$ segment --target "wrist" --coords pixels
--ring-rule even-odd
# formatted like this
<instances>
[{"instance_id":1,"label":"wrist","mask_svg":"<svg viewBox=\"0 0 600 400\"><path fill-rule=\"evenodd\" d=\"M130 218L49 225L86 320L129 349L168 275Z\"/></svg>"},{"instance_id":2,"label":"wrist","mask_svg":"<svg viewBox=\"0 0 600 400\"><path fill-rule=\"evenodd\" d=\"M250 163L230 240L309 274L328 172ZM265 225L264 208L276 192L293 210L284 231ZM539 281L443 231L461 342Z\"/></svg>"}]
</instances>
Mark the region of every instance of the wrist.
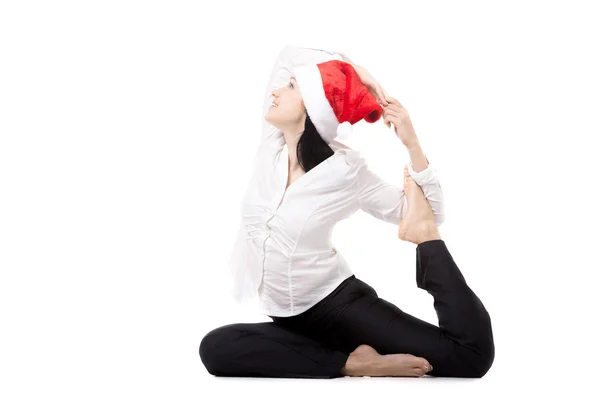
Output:
<instances>
[{"instance_id":1,"label":"wrist","mask_svg":"<svg viewBox=\"0 0 600 400\"><path fill-rule=\"evenodd\" d=\"M415 172L419 173L428 168L429 164L428 160L420 146L420 145L412 143L410 146L406 146L408 151L411 165Z\"/></svg>"},{"instance_id":2,"label":"wrist","mask_svg":"<svg viewBox=\"0 0 600 400\"><path fill-rule=\"evenodd\" d=\"M411 151L419 150L420 148L420 144L417 138L413 138L415 139L408 140L403 142L403 143L408 150Z\"/></svg>"}]
</instances>

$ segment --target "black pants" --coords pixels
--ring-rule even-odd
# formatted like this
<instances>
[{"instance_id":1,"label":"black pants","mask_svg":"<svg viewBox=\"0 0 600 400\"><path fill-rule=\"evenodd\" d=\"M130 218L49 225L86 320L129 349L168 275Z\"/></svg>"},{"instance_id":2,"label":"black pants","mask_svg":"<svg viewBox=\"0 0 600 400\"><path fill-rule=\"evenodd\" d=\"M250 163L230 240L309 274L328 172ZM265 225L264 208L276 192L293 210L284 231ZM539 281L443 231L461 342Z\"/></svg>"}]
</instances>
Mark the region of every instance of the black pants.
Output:
<instances>
[{"instance_id":1,"label":"black pants","mask_svg":"<svg viewBox=\"0 0 600 400\"><path fill-rule=\"evenodd\" d=\"M329 295L307 311L291 317L270 317L274 322L248 323L235 323L219 327L206 334L199 345L200 358L210 374L221 376L308 378L333 378L343 376L341 371L350 353L361 344L371 345L380 354L407 353L427 359L434 368L428 375L450 377L482 377L491 368L495 353L490 317L482 302L469 287L443 241L439 239L420 243L416 249L416 285L432 295L439 322L439 327L405 313L393 304L379 297L373 288L353 275L344 281Z\"/></svg>"}]
</instances>

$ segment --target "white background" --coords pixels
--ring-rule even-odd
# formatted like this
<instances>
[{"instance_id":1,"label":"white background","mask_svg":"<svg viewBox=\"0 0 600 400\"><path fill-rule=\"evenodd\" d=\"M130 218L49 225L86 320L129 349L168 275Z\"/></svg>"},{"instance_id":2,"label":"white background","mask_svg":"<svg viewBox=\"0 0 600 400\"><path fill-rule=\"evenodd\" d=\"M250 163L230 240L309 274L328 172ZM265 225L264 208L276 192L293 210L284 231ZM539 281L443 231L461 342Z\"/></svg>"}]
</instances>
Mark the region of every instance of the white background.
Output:
<instances>
[{"instance_id":1,"label":"white background","mask_svg":"<svg viewBox=\"0 0 600 400\"><path fill-rule=\"evenodd\" d=\"M0 398L133 399L286 398L428 398L522 398L541 394L597 392L593 374L598 372L597 319L598 221L599 47L598 16L591 2L265 1L260 2L122 1L54 2L4 1L0 10ZM343 48L407 108L424 151L439 174L445 196L447 218L439 231L467 280L491 313L496 343L496 361L484 379L349 378L332 380L215 378L205 370L197 350L204 334L228 323L271 321L252 307L239 307L229 295L228 259L239 221L238 209L260 134L262 96L275 57L286 43L328 49ZM405 311L435 324L432 297L415 286L415 245L398 240L395 227L360 212L338 226L333 240L358 276ZM376 172L400 185L408 153L382 121L367 127L363 121L347 144L361 151Z\"/></svg>"}]
</instances>

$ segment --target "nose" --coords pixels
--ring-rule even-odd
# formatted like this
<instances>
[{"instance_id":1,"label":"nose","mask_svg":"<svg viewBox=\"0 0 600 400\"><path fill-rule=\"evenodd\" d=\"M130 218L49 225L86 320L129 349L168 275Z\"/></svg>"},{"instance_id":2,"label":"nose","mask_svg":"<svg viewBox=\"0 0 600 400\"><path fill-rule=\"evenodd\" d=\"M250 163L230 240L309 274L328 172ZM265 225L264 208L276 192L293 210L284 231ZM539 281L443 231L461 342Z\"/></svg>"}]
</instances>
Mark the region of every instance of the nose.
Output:
<instances>
[{"instance_id":1,"label":"nose","mask_svg":"<svg viewBox=\"0 0 600 400\"><path fill-rule=\"evenodd\" d=\"M281 92L282 91L287 89L286 85L283 85L278 87L274 89L273 89L271 93L273 97L278 97Z\"/></svg>"}]
</instances>

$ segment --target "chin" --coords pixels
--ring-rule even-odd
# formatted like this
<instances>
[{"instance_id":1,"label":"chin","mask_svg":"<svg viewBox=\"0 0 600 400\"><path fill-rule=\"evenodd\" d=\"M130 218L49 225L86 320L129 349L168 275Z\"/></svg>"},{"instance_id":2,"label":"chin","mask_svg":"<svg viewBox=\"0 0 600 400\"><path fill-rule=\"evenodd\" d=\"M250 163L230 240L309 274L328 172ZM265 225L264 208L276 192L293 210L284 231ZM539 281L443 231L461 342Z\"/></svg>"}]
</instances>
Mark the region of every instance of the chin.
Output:
<instances>
[{"instance_id":1,"label":"chin","mask_svg":"<svg viewBox=\"0 0 600 400\"><path fill-rule=\"evenodd\" d=\"M265 117L265 121L274 126L278 128L279 128L278 123L278 122L271 119L267 117Z\"/></svg>"}]
</instances>

